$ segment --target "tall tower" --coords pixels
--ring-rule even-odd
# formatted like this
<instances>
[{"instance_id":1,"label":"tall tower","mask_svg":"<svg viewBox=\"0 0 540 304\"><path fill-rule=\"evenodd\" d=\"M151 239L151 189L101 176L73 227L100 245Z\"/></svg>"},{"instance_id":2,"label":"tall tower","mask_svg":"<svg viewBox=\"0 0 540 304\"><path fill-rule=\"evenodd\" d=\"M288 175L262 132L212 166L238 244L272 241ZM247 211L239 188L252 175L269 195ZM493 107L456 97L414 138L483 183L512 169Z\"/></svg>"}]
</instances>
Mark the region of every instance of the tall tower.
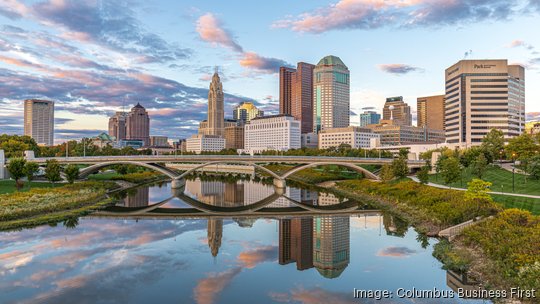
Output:
<instances>
[{"instance_id":1,"label":"tall tower","mask_svg":"<svg viewBox=\"0 0 540 304\"><path fill-rule=\"evenodd\" d=\"M291 114L292 108L292 86L294 75L296 71L295 69L287 67L280 67L280 97L279 101L280 107L280 114Z\"/></svg>"},{"instance_id":2,"label":"tall tower","mask_svg":"<svg viewBox=\"0 0 540 304\"><path fill-rule=\"evenodd\" d=\"M219 249L221 245L222 236L223 228L223 220L221 219L208 219L207 235L208 245L211 251L212 256L215 257L218 255Z\"/></svg>"},{"instance_id":3,"label":"tall tower","mask_svg":"<svg viewBox=\"0 0 540 304\"><path fill-rule=\"evenodd\" d=\"M126 121L126 139L131 140L142 140L144 146L149 146L150 142L149 134L150 132L150 119L148 113L144 107L137 103L131 110L128 114Z\"/></svg>"},{"instance_id":4,"label":"tall tower","mask_svg":"<svg viewBox=\"0 0 540 304\"><path fill-rule=\"evenodd\" d=\"M285 67L280 67L280 114L290 114L297 120L301 122L301 133L309 133L313 131L313 70L315 66L311 64L303 62L299 62L296 69Z\"/></svg>"},{"instance_id":5,"label":"tall tower","mask_svg":"<svg viewBox=\"0 0 540 304\"><path fill-rule=\"evenodd\" d=\"M340 276L349 263L350 257L350 224L349 217L333 216L325 216L323 217L315 217L313 225L313 264L320 274L326 278L335 278Z\"/></svg>"},{"instance_id":6,"label":"tall tower","mask_svg":"<svg viewBox=\"0 0 540 304\"><path fill-rule=\"evenodd\" d=\"M31 99L29 100L25 100L24 105L24 134L33 138L38 145L52 146L54 141L54 101Z\"/></svg>"},{"instance_id":7,"label":"tall tower","mask_svg":"<svg viewBox=\"0 0 540 304\"><path fill-rule=\"evenodd\" d=\"M127 113L123 112L115 112L117 113L113 116L109 118L109 134L110 136L114 136L117 140L122 140L126 139L126 125Z\"/></svg>"},{"instance_id":8,"label":"tall tower","mask_svg":"<svg viewBox=\"0 0 540 304\"><path fill-rule=\"evenodd\" d=\"M212 78L209 89L208 98L208 128L207 135L217 135L223 137L224 135L224 96L223 91L222 84L219 77L217 67Z\"/></svg>"},{"instance_id":9,"label":"tall tower","mask_svg":"<svg viewBox=\"0 0 540 304\"><path fill-rule=\"evenodd\" d=\"M333 56L326 56L320 60L314 69L313 74L313 131L317 132L323 129L348 127L350 123L350 81L349 77L350 73L347 67L340 58Z\"/></svg>"}]
</instances>

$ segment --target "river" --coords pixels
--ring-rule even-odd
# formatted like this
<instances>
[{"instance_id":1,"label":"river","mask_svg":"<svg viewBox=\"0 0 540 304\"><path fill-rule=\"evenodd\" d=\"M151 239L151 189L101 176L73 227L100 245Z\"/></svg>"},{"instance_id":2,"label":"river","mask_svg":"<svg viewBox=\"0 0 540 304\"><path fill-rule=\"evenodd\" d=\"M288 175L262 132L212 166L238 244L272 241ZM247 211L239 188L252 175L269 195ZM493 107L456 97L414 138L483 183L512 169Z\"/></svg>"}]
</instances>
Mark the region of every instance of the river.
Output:
<instances>
[{"instance_id":1,"label":"river","mask_svg":"<svg viewBox=\"0 0 540 304\"><path fill-rule=\"evenodd\" d=\"M104 211L61 224L0 233L0 303L486 303L479 300L437 299L408 298L414 290L447 293L460 287L471 288L464 278L441 269L441 264L432 255L432 246L438 240L420 236L404 222L390 215L365 206L365 210L345 211L341 207L350 203L331 194L289 186L282 194L290 199L277 195L272 202L263 200L275 194L272 186L249 180L230 182L196 178L187 181L183 196L171 189L169 183L144 186L120 194L118 204ZM353 298L354 289L367 291L386 290L392 293L392 298L380 301ZM200 203L194 209L192 200Z\"/></svg>"}]
</instances>

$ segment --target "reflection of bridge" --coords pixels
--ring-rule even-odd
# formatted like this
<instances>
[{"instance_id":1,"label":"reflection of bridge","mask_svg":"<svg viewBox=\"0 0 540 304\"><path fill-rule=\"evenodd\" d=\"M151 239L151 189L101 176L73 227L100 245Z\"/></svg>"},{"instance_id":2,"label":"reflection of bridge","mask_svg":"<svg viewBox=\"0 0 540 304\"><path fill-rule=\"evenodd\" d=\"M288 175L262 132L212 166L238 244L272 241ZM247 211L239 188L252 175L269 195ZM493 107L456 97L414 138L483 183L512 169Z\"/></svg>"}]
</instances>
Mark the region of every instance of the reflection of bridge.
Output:
<instances>
[{"instance_id":1,"label":"reflection of bridge","mask_svg":"<svg viewBox=\"0 0 540 304\"><path fill-rule=\"evenodd\" d=\"M286 184L285 180L291 175L307 168L324 165L334 165L346 167L364 175L367 178L378 180L378 176L359 165L380 165L392 163L392 159L382 158L325 157L321 156L277 156L209 155L196 155L176 156L173 155L169 156L108 156L74 157L34 158L29 160L43 164L49 159L54 159L63 164L89 164L90 166L80 171L80 177L85 177L99 170L108 166L120 164L127 164L141 166L160 172L170 177L173 181L173 188L182 188L185 184L185 177L197 170L207 166L221 164L235 164L252 166L268 174L274 178L274 185L279 188L284 188ZM260 165L266 163L275 163L299 164L301 165L281 175L270 170ZM166 167L166 163L201 163L201 165L195 167L179 175L174 171ZM410 169L419 168L424 165L424 161L413 161L409 160L408 165Z\"/></svg>"}]
</instances>

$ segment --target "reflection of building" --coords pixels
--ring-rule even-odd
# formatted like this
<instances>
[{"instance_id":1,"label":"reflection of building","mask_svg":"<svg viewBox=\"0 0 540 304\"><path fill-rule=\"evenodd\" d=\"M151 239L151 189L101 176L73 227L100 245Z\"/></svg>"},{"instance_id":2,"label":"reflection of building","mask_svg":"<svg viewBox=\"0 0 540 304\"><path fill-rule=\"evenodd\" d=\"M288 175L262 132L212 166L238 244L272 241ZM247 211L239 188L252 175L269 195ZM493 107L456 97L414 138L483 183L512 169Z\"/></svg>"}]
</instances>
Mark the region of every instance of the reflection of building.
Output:
<instances>
[{"instance_id":1,"label":"reflection of building","mask_svg":"<svg viewBox=\"0 0 540 304\"><path fill-rule=\"evenodd\" d=\"M383 213L383 221L384 229L386 230L386 234L394 236L403 237L406 233L409 227L408 223L401 219L397 217L391 215L387 213Z\"/></svg>"},{"instance_id":2,"label":"reflection of building","mask_svg":"<svg viewBox=\"0 0 540 304\"><path fill-rule=\"evenodd\" d=\"M124 207L143 207L148 206L149 200L149 187L140 187L133 189L136 192L132 194L131 189L129 192L128 190L128 195L124 200Z\"/></svg>"},{"instance_id":3,"label":"reflection of building","mask_svg":"<svg viewBox=\"0 0 540 304\"><path fill-rule=\"evenodd\" d=\"M339 128L348 127L350 123L350 93L349 70L339 57L333 56L326 56L320 60L314 69L313 74L313 131L318 132L321 130L329 128Z\"/></svg>"},{"instance_id":4,"label":"reflection of building","mask_svg":"<svg viewBox=\"0 0 540 304\"><path fill-rule=\"evenodd\" d=\"M250 152L259 153L266 150L286 151L290 149L298 149L301 147L300 122L295 120L292 116L286 115L274 115L255 118L245 126L245 141L244 145L246 150Z\"/></svg>"},{"instance_id":5,"label":"reflection of building","mask_svg":"<svg viewBox=\"0 0 540 304\"><path fill-rule=\"evenodd\" d=\"M243 184L238 184L234 182L230 183L225 183L224 196L224 205L229 206L240 206L244 205L244 189L245 185Z\"/></svg>"},{"instance_id":6,"label":"reflection of building","mask_svg":"<svg viewBox=\"0 0 540 304\"><path fill-rule=\"evenodd\" d=\"M409 105L403 101L403 96L397 97L391 97L386 99L383 110L383 120L392 120L394 125L412 126L412 118L411 109Z\"/></svg>"},{"instance_id":7,"label":"reflection of building","mask_svg":"<svg viewBox=\"0 0 540 304\"><path fill-rule=\"evenodd\" d=\"M292 219L285 219L279 220L279 263L283 265L295 262L298 270L305 270L313 267L313 218L294 218Z\"/></svg>"},{"instance_id":8,"label":"reflection of building","mask_svg":"<svg viewBox=\"0 0 540 304\"><path fill-rule=\"evenodd\" d=\"M221 244L223 229L223 220L219 219L209 219L208 221L207 234L208 245L210 248L212 256L216 257L218 254Z\"/></svg>"},{"instance_id":9,"label":"reflection of building","mask_svg":"<svg viewBox=\"0 0 540 304\"><path fill-rule=\"evenodd\" d=\"M332 194L328 193L324 193L322 192L318 194L317 204L320 206L326 206L335 205L341 203L339 199L340 198L338 198Z\"/></svg>"},{"instance_id":10,"label":"reflection of building","mask_svg":"<svg viewBox=\"0 0 540 304\"><path fill-rule=\"evenodd\" d=\"M370 148L372 139L378 139L381 137L368 128L362 128L355 126L350 126L345 128L330 128L320 131L319 136L318 145L319 143L319 149L327 149L331 147L338 147L342 144L349 145L352 149L363 148Z\"/></svg>"},{"instance_id":11,"label":"reflection of building","mask_svg":"<svg viewBox=\"0 0 540 304\"><path fill-rule=\"evenodd\" d=\"M324 217L315 217L313 225L313 264L322 276L326 278L335 278L340 276L349 263L350 257L350 226L349 217L326 216Z\"/></svg>"},{"instance_id":12,"label":"reflection of building","mask_svg":"<svg viewBox=\"0 0 540 304\"><path fill-rule=\"evenodd\" d=\"M523 133L525 122L525 69L519 65L508 65L507 60L462 60L446 69L445 74L446 95L445 106L445 125L447 142L451 144L459 144L464 146L479 145L486 134L493 128L501 130L507 140Z\"/></svg>"},{"instance_id":13,"label":"reflection of building","mask_svg":"<svg viewBox=\"0 0 540 304\"><path fill-rule=\"evenodd\" d=\"M461 274L448 270L446 273L447 286L451 288L453 291L458 292L475 291L479 291L479 282L469 279L466 273Z\"/></svg>"},{"instance_id":14,"label":"reflection of building","mask_svg":"<svg viewBox=\"0 0 540 304\"><path fill-rule=\"evenodd\" d=\"M143 141L143 146L148 146L150 143L149 135L150 131L150 119L148 113L144 107L137 103L131 110L127 115L126 124L126 140L139 140Z\"/></svg>"},{"instance_id":15,"label":"reflection of building","mask_svg":"<svg viewBox=\"0 0 540 304\"><path fill-rule=\"evenodd\" d=\"M38 145L51 146L54 144L54 101L31 99L29 100L25 100L24 105L24 134L33 138Z\"/></svg>"},{"instance_id":16,"label":"reflection of building","mask_svg":"<svg viewBox=\"0 0 540 304\"><path fill-rule=\"evenodd\" d=\"M253 226L257 219L255 218L233 218L233 222L234 220L238 225L240 227L245 228L249 228Z\"/></svg>"},{"instance_id":17,"label":"reflection of building","mask_svg":"<svg viewBox=\"0 0 540 304\"><path fill-rule=\"evenodd\" d=\"M417 98L417 127L424 127L430 129L444 130L444 115L445 111L444 107L444 103L445 95L438 95L434 96L422 97Z\"/></svg>"},{"instance_id":18,"label":"reflection of building","mask_svg":"<svg viewBox=\"0 0 540 304\"><path fill-rule=\"evenodd\" d=\"M233 119L245 123L249 122L252 118L263 116L264 112L260 110L251 102L242 102L234 108L233 113Z\"/></svg>"}]
</instances>

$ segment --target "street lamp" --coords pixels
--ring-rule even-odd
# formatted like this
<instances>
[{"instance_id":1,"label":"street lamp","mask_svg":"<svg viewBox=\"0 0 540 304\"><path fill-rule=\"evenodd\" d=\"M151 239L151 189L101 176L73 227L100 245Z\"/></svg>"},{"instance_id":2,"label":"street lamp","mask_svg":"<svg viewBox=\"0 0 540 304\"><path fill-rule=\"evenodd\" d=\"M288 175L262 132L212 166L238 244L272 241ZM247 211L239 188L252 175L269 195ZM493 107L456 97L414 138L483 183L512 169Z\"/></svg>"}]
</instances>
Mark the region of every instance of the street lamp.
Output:
<instances>
[{"instance_id":1,"label":"street lamp","mask_svg":"<svg viewBox=\"0 0 540 304\"><path fill-rule=\"evenodd\" d=\"M83 157L86 157L86 138L84 137L82 138L83 146Z\"/></svg>"},{"instance_id":2,"label":"street lamp","mask_svg":"<svg viewBox=\"0 0 540 304\"><path fill-rule=\"evenodd\" d=\"M512 179L513 183L512 187L512 191L515 192L515 174L516 158L516 154L514 151L512 154L513 165L512 170Z\"/></svg>"}]
</instances>

